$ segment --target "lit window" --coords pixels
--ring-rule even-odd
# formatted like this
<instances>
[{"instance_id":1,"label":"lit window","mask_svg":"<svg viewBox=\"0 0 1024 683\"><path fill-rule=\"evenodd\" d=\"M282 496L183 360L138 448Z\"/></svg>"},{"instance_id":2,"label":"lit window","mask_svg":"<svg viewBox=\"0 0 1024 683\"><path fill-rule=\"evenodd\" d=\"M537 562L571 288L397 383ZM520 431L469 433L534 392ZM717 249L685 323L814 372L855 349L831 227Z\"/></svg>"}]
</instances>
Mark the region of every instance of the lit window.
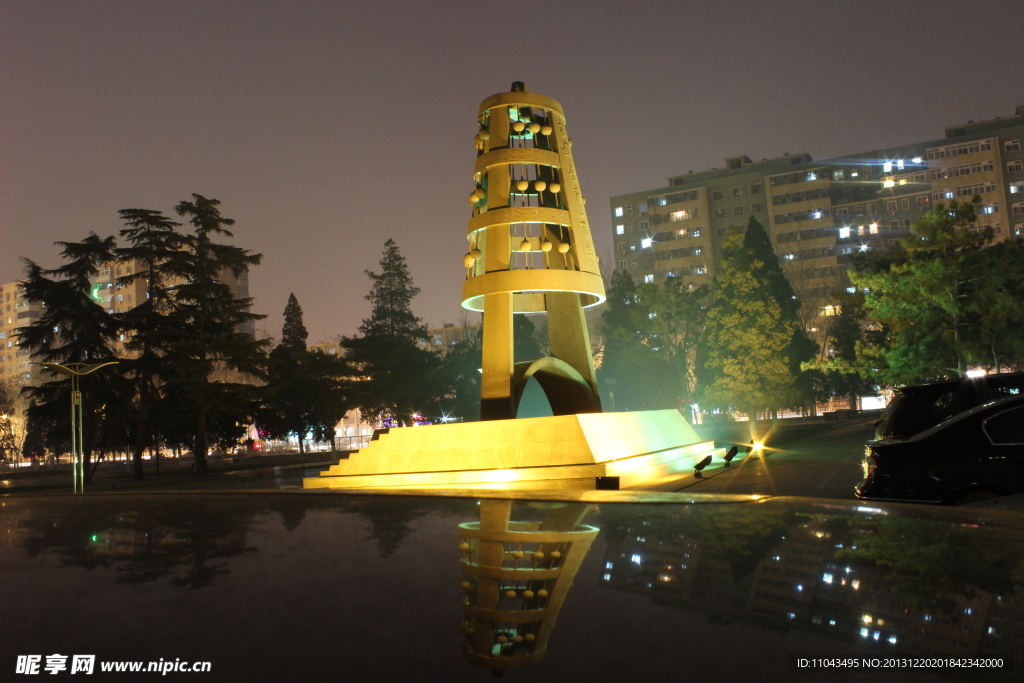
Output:
<instances>
[{"instance_id":1,"label":"lit window","mask_svg":"<svg viewBox=\"0 0 1024 683\"><path fill-rule=\"evenodd\" d=\"M817 174L814 172L808 172L806 177L808 182L809 181L813 181L817 179Z\"/></svg>"},{"instance_id":2,"label":"lit window","mask_svg":"<svg viewBox=\"0 0 1024 683\"><path fill-rule=\"evenodd\" d=\"M635 563L636 564L641 564L642 560L641 556L638 554L632 554L631 557L631 562Z\"/></svg>"},{"instance_id":3,"label":"lit window","mask_svg":"<svg viewBox=\"0 0 1024 683\"><path fill-rule=\"evenodd\" d=\"M609 581L611 579L611 575L610 573L606 573L602 576L605 581Z\"/></svg>"},{"instance_id":4,"label":"lit window","mask_svg":"<svg viewBox=\"0 0 1024 683\"><path fill-rule=\"evenodd\" d=\"M650 248L652 245L652 238L642 238L641 241L641 247L644 248Z\"/></svg>"},{"instance_id":5,"label":"lit window","mask_svg":"<svg viewBox=\"0 0 1024 683\"><path fill-rule=\"evenodd\" d=\"M616 207L614 213L616 217L622 217L624 214L623 208L621 207Z\"/></svg>"},{"instance_id":6,"label":"lit window","mask_svg":"<svg viewBox=\"0 0 1024 683\"><path fill-rule=\"evenodd\" d=\"M615 226L617 236L618 235L620 235L624 234L624 225L619 224Z\"/></svg>"},{"instance_id":7,"label":"lit window","mask_svg":"<svg viewBox=\"0 0 1024 683\"><path fill-rule=\"evenodd\" d=\"M899 170L903 170L904 168L904 162L902 159L898 159L900 160L897 160L897 169Z\"/></svg>"},{"instance_id":8,"label":"lit window","mask_svg":"<svg viewBox=\"0 0 1024 683\"><path fill-rule=\"evenodd\" d=\"M644 276L644 282L647 283L653 283L654 279L654 275L653 274L649 274Z\"/></svg>"},{"instance_id":9,"label":"lit window","mask_svg":"<svg viewBox=\"0 0 1024 683\"><path fill-rule=\"evenodd\" d=\"M888 173L892 172L892 170L893 166L891 162L885 162L883 165L883 172Z\"/></svg>"},{"instance_id":10,"label":"lit window","mask_svg":"<svg viewBox=\"0 0 1024 683\"><path fill-rule=\"evenodd\" d=\"M839 239L850 238L850 227L844 227L839 229Z\"/></svg>"}]
</instances>

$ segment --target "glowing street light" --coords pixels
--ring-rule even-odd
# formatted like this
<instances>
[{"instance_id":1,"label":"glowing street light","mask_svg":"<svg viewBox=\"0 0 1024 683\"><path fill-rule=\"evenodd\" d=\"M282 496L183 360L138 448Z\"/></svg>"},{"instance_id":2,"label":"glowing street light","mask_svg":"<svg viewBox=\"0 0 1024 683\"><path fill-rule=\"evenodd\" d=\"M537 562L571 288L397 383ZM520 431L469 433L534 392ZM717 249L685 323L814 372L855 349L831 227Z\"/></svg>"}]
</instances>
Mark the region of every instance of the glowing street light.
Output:
<instances>
[{"instance_id":1,"label":"glowing street light","mask_svg":"<svg viewBox=\"0 0 1024 683\"><path fill-rule=\"evenodd\" d=\"M89 374L109 365L117 364L118 360L90 365L86 363L40 363L41 366L52 372L69 376L71 381L71 449L72 457L73 493L84 493L84 453L82 427L82 398L80 388L80 377Z\"/></svg>"}]
</instances>

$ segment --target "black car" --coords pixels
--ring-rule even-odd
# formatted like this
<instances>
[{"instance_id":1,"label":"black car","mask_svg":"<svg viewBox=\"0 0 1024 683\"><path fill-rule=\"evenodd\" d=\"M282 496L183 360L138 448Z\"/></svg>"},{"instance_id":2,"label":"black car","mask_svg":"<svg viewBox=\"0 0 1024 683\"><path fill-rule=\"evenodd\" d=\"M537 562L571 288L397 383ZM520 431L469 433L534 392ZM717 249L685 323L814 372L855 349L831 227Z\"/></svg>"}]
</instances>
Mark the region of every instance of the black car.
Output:
<instances>
[{"instance_id":1,"label":"black car","mask_svg":"<svg viewBox=\"0 0 1024 683\"><path fill-rule=\"evenodd\" d=\"M859 498L962 504L983 499L1024 492L1024 394L990 401L960 413L908 438L868 441L864 460L865 480L855 488Z\"/></svg>"},{"instance_id":2,"label":"black car","mask_svg":"<svg viewBox=\"0 0 1024 683\"><path fill-rule=\"evenodd\" d=\"M1009 396L1024 394L1024 373L998 373L975 378L967 378L940 381L898 389L895 396L876 423L876 439L881 440L910 438L960 413L987 402Z\"/></svg>"}]
</instances>

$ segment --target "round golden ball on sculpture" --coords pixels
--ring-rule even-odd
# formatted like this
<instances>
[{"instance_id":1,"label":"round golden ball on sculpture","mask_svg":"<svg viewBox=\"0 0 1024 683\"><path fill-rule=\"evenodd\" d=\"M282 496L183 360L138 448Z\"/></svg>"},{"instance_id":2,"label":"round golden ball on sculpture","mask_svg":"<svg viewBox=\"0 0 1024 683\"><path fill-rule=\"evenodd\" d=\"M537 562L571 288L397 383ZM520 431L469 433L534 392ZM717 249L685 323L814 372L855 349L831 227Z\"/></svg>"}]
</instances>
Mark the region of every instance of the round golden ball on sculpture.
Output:
<instances>
[{"instance_id":1,"label":"round golden ball on sculpture","mask_svg":"<svg viewBox=\"0 0 1024 683\"><path fill-rule=\"evenodd\" d=\"M470 205L474 207L475 207L479 200L474 195L470 195L469 200Z\"/></svg>"},{"instance_id":2,"label":"round golden ball on sculpture","mask_svg":"<svg viewBox=\"0 0 1024 683\"><path fill-rule=\"evenodd\" d=\"M505 597L511 599L513 599L518 596L514 590L507 590L505 593Z\"/></svg>"},{"instance_id":3,"label":"round golden ball on sculpture","mask_svg":"<svg viewBox=\"0 0 1024 683\"><path fill-rule=\"evenodd\" d=\"M545 598L548 597L548 591L544 589L539 589L541 590L537 591L537 596L541 598Z\"/></svg>"},{"instance_id":4,"label":"round golden ball on sculpture","mask_svg":"<svg viewBox=\"0 0 1024 683\"><path fill-rule=\"evenodd\" d=\"M515 132L520 133L524 131L527 125L523 122L519 121L514 123L512 127Z\"/></svg>"},{"instance_id":5,"label":"round golden ball on sculpture","mask_svg":"<svg viewBox=\"0 0 1024 683\"><path fill-rule=\"evenodd\" d=\"M552 134L553 130L553 128L549 125L545 125L541 127L540 131L542 135L548 136Z\"/></svg>"},{"instance_id":6,"label":"round golden ball on sculpture","mask_svg":"<svg viewBox=\"0 0 1024 683\"><path fill-rule=\"evenodd\" d=\"M497 638L497 642L502 643L500 644L505 644L508 642L508 638L504 635L502 635Z\"/></svg>"},{"instance_id":7,"label":"round golden ball on sculpture","mask_svg":"<svg viewBox=\"0 0 1024 683\"><path fill-rule=\"evenodd\" d=\"M542 180L537 180L534 184L534 188L539 192L543 192L547 187L547 183Z\"/></svg>"},{"instance_id":8,"label":"round golden ball on sculpture","mask_svg":"<svg viewBox=\"0 0 1024 683\"><path fill-rule=\"evenodd\" d=\"M472 589L472 583L467 580L463 580L460 584L460 585L464 590L468 591Z\"/></svg>"},{"instance_id":9,"label":"round golden ball on sculpture","mask_svg":"<svg viewBox=\"0 0 1024 683\"><path fill-rule=\"evenodd\" d=\"M463 551L466 551L470 549L470 545L466 542L461 542L459 545L459 549ZM466 255L469 256L469 254Z\"/></svg>"},{"instance_id":10,"label":"round golden ball on sculpture","mask_svg":"<svg viewBox=\"0 0 1024 683\"><path fill-rule=\"evenodd\" d=\"M540 124L534 122L529 124L528 129L529 129L531 133L535 134L539 132L540 132L541 128Z\"/></svg>"},{"instance_id":11,"label":"round golden ball on sculpture","mask_svg":"<svg viewBox=\"0 0 1024 683\"><path fill-rule=\"evenodd\" d=\"M486 141L490 139L490 134L488 130L486 129L482 129L478 134L481 139Z\"/></svg>"},{"instance_id":12,"label":"round golden ball on sculpture","mask_svg":"<svg viewBox=\"0 0 1024 683\"><path fill-rule=\"evenodd\" d=\"M544 556L545 556L543 552L538 550L538 551L534 552L533 555L534 559L540 560L544 558Z\"/></svg>"},{"instance_id":13,"label":"round golden ball on sculpture","mask_svg":"<svg viewBox=\"0 0 1024 683\"><path fill-rule=\"evenodd\" d=\"M464 257L464 266L467 268L471 267L475 262L475 260L471 254L466 254ZM468 550L469 548L468 544L460 544L460 548L464 551Z\"/></svg>"},{"instance_id":14,"label":"round golden ball on sculpture","mask_svg":"<svg viewBox=\"0 0 1024 683\"><path fill-rule=\"evenodd\" d=\"M540 247L543 252L550 252L554 245L549 241L545 240L545 241L541 242Z\"/></svg>"},{"instance_id":15,"label":"round golden ball on sculpture","mask_svg":"<svg viewBox=\"0 0 1024 683\"><path fill-rule=\"evenodd\" d=\"M474 259L475 260L479 260L481 258L482 254L481 250L477 249L478 248L473 248L469 253L471 254Z\"/></svg>"},{"instance_id":16,"label":"round golden ball on sculpture","mask_svg":"<svg viewBox=\"0 0 1024 683\"><path fill-rule=\"evenodd\" d=\"M521 551L517 551L513 553L513 557L517 558L515 559L520 559L524 558L524 553Z\"/></svg>"},{"instance_id":17,"label":"round golden ball on sculpture","mask_svg":"<svg viewBox=\"0 0 1024 683\"><path fill-rule=\"evenodd\" d=\"M515 643L518 644L523 642L523 637L517 634L518 635L513 636L512 640L514 644Z\"/></svg>"},{"instance_id":18,"label":"round golden ball on sculpture","mask_svg":"<svg viewBox=\"0 0 1024 683\"><path fill-rule=\"evenodd\" d=\"M560 184L556 182L557 183L551 183L549 186L550 191L557 194L561 190L561 186Z\"/></svg>"},{"instance_id":19,"label":"round golden ball on sculpture","mask_svg":"<svg viewBox=\"0 0 1024 683\"><path fill-rule=\"evenodd\" d=\"M478 144L482 143L482 139L479 134L474 136L474 144L476 145L480 145Z\"/></svg>"},{"instance_id":20,"label":"round golden ball on sculpture","mask_svg":"<svg viewBox=\"0 0 1024 683\"><path fill-rule=\"evenodd\" d=\"M516 189L520 192L523 192L527 190L529 186L529 182L525 180L518 180L515 185Z\"/></svg>"},{"instance_id":21,"label":"round golden ball on sculpture","mask_svg":"<svg viewBox=\"0 0 1024 683\"><path fill-rule=\"evenodd\" d=\"M531 243L528 239L524 239L520 244L520 251L527 252L531 251L532 247Z\"/></svg>"},{"instance_id":22,"label":"round golden ball on sculpture","mask_svg":"<svg viewBox=\"0 0 1024 683\"><path fill-rule=\"evenodd\" d=\"M524 640L527 642L531 643L535 641L535 635L531 633L525 635Z\"/></svg>"},{"instance_id":23,"label":"round golden ball on sculpture","mask_svg":"<svg viewBox=\"0 0 1024 683\"><path fill-rule=\"evenodd\" d=\"M571 246L567 243L560 243L557 248L557 252L564 254L568 252Z\"/></svg>"},{"instance_id":24,"label":"round golden ball on sculpture","mask_svg":"<svg viewBox=\"0 0 1024 683\"><path fill-rule=\"evenodd\" d=\"M534 596L534 592L530 590L526 590L523 594L523 597L527 599L532 599Z\"/></svg>"},{"instance_id":25,"label":"round golden ball on sculpture","mask_svg":"<svg viewBox=\"0 0 1024 683\"><path fill-rule=\"evenodd\" d=\"M556 550L551 552L550 555L552 558L556 558L556 559L561 557L561 553L560 552Z\"/></svg>"}]
</instances>

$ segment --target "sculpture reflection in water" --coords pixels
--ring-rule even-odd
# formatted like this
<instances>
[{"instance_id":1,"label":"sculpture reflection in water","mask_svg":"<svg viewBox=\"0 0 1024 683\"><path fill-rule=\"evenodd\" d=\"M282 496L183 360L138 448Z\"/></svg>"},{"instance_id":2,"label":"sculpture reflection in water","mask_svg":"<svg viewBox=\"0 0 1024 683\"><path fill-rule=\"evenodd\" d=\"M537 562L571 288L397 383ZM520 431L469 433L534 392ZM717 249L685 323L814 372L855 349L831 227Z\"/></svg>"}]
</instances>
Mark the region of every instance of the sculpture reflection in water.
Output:
<instances>
[{"instance_id":1,"label":"sculpture reflection in water","mask_svg":"<svg viewBox=\"0 0 1024 683\"><path fill-rule=\"evenodd\" d=\"M531 504L548 510L541 521L511 521L512 501L484 500L480 506L480 521L460 524L464 597L464 656L471 663L489 668L498 676L506 669L535 662L543 656L559 612L575 576L599 530L581 523L589 508L588 504Z\"/></svg>"}]
</instances>

